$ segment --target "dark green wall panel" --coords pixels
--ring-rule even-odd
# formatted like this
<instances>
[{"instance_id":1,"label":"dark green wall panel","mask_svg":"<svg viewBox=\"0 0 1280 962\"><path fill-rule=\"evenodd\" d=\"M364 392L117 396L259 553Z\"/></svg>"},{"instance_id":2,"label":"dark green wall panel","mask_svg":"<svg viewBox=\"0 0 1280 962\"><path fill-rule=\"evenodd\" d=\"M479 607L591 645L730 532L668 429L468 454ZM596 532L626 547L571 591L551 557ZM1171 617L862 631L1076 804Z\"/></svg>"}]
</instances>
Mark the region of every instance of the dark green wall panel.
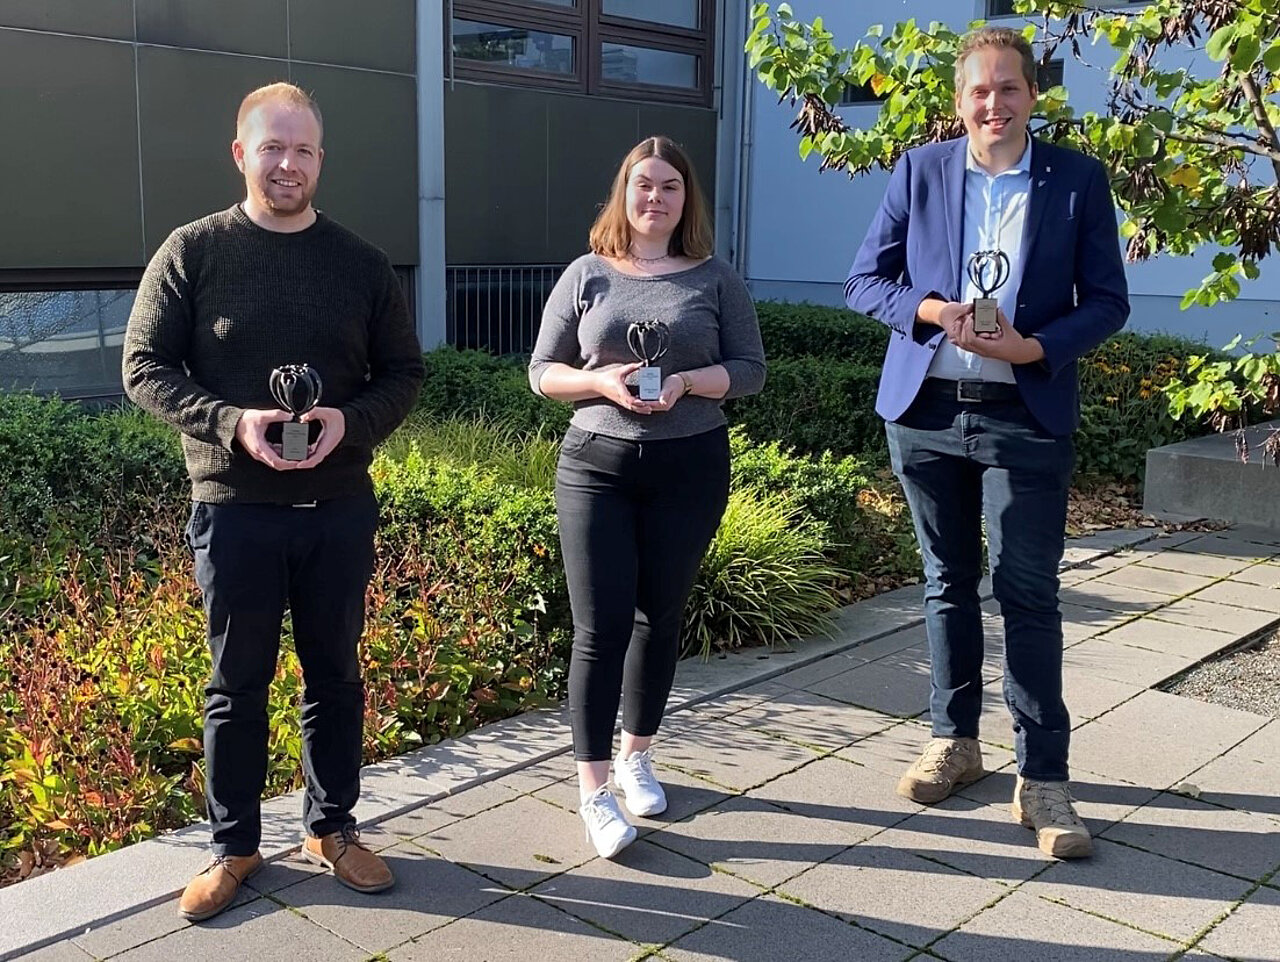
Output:
<instances>
[{"instance_id":1,"label":"dark green wall panel","mask_svg":"<svg viewBox=\"0 0 1280 962\"><path fill-rule=\"evenodd\" d=\"M142 246L139 208L138 144L134 89L134 66L132 45L83 38L0 30L0 117L4 118L5 149L0 152L0 267L34 267L127 266L139 263Z\"/></svg>"},{"instance_id":2,"label":"dark green wall panel","mask_svg":"<svg viewBox=\"0 0 1280 962\"><path fill-rule=\"evenodd\" d=\"M235 135L235 119L240 101L247 92L266 83L287 78L287 64L257 58L143 46L139 50L139 93L147 254L148 258L174 228L244 198L244 181L232 160L231 145Z\"/></svg>"},{"instance_id":3,"label":"dark green wall panel","mask_svg":"<svg viewBox=\"0 0 1280 962\"><path fill-rule=\"evenodd\" d=\"M349 0L289 0L291 55L295 60L362 67L406 73L415 72L415 0L374 0L360 4ZM423 5L433 16L442 16L439 3L434 0L423 0Z\"/></svg>"},{"instance_id":4,"label":"dark green wall panel","mask_svg":"<svg viewBox=\"0 0 1280 962\"><path fill-rule=\"evenodd\" d=\"M713 197L716 116L713 110L675 106L660 106L484 84L459 83L446 89L446 256L449 264L567 262L587 250L587 233L625 154L645 135L664 132L685 146L697 167L705 194Z\"/></svg>"},{"instance_id":5,"label":"dark green wall panel","mask_svg":"<svg viewBox=\"0 0 1280 962\"><path fill-rule=\"evenodd\" d=\"M418 263L416 81L411 77L294 63L293 80L314 94L325 116L324 160L316 205L348 227L385 250L395 264L406 265Z\"/></svg>"},{"instance_id":6,"label":"dark green wall panel","mask_svg":"<svg viewBox=\"0 0 1280 962\"><path fill-rule=\"evenodd\" d=\"M0 27L6 26L132 41L134 37L133 0L0 0Z\"/></svg>"},{"instance_id":7,"label":"dark green wall panel","mask_svg":"<svg viewBox=\"0 0 1280 962\"><path fill-rule=\"evenodd\" d=\"M285 59L288 55L287 0L151 0L136 0L138 42L239 53Z\"/></svg>"}]
</instances>

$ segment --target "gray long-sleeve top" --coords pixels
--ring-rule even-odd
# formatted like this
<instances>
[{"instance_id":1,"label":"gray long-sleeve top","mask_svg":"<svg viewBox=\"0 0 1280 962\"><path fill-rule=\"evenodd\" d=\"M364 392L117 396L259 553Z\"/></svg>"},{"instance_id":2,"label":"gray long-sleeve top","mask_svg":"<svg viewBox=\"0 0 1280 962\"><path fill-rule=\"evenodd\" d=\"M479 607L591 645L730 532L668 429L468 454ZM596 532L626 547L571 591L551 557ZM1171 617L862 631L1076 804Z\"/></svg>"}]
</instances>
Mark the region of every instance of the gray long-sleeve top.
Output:
<instances>
[{"instance_id":1,"label":"gray long-sleeve top","mask_svg":"<svg viewBox=\"0 0 1280 962\"><path fill-rule=\"evenodd\" d=\"M594 253L574 260L556 284L546 304L529 369L530 382L535 392L548 365L558 362L589 371L637 361L627 342L626 331L632 322L660 320L670 328L669 351L657 362L664 376L719 364L727 370L730 384L726 399L760 392L765 380L765 358L754 304L740 276L726 262L714 257L689 269L661 276L637 277L622 273ZM691 395L681 398L671 410L638 415L599 397L576 402L572 424L583 430L624 439L645 440L687 437L717 428L726 422L720 400Z\"/></svg>"}]
</instances>

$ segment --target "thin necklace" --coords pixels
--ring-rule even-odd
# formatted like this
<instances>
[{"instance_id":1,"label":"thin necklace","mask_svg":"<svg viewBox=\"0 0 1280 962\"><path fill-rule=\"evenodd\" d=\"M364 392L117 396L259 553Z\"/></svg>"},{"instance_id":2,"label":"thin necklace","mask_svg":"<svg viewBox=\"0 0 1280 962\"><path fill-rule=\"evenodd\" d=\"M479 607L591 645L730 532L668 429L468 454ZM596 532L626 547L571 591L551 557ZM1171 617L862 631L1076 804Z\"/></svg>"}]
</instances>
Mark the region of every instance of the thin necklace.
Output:
<instances>
[{"instance_id":1,"label":"thin necklace","mask_svg":"<svg viewBox=\"0 0 1280 962\"><path fill-rule=\"evenodd\" d=\"M629 250L628 255L630 259L637 263L646 264L656 263L670 258L671 256L669 252L657 257L652 257L648 258L639 256L633 252Z\"/></svg>"}]
</instances>

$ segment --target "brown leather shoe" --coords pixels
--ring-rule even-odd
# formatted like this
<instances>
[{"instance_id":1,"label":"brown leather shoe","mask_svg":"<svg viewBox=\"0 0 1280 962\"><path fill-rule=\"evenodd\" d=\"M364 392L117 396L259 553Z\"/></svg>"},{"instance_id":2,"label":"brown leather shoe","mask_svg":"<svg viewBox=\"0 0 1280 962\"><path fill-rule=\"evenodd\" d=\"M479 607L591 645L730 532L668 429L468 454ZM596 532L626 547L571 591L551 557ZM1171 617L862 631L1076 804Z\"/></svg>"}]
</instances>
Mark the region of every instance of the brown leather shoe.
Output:
<instances>
[{"instance_id":1,"label":"brown leather shoe","mask_svg":"<svg viewBox=\"0 0 1280 962\"><path fill-rule=\"evenodd\" d=\"M932 804L943 800L960 787L980 779L985 774L979 743L975 738L933 737L926 746L921 755L901 778L896 789L897 794L921 804Z\"/></svg>"},{"instance_id":2,"label":"brown leather shoe","mask_svg":"<svg viewBox=\"0 0 1280 962\"><path fill-rule=\"evenodd\" d=\"M342 831L319 838L309 835L304 838L302 853L306 861L332 869L337 880L352 889L364 893L374 893L386 890L394 884L394 878L385 861L372 852L359 841L359 834L354 826L347 826Z\"/></svg>"},{"instance_id":3,"label":"brown leather shoe","mask_svg":"<svg viewBox=\"0 0 1280 962\"><path fill-rule=\"evenodd\" d=\"M1024 779L1020 774L1016 780L1014 797L1011 808L1014 817L1026 827L1035 830L1039 849L1052 856L1062 859L1089 857L1093 850L1091 836L1087 828L1076 812L1067 783Z\"/></svg>"},{"instance_id":4,"label":"brown leather shoe","mask_svg":"<svg viewBox=\"0 0 1280 962\"><path fill-rule=\"evenodd\" d=\"M256 852L250 856L215 856L204 870L192 879L185 889L179 901L179 914L192 921L201 921L215 916L231 904L241 884L263 866L262 856Z\"/></svg>"}]
</instances>

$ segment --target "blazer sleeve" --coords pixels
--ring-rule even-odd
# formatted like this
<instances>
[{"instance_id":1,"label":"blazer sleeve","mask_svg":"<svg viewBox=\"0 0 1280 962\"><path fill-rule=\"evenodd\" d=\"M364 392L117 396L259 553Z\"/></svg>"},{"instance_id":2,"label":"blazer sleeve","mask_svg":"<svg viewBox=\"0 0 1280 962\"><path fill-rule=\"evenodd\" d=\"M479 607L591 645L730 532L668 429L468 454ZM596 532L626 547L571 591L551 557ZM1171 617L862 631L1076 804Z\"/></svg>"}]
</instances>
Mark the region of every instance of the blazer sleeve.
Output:
<instances>
[{"instance_id":1,"label":"blazer sleeve","mask_svg":"<svg viewBox=\"0 0 1280 962\"><path fill-rule=\"evenodd\" d=\"M883 198L851 267L844 288L847 306L881 322L905 336L923 342L939 332L937 328L920 325L917 321L918 306L928 297L941 297L935 291L910 285L906 274L907 242L910 221L912 156L908 151L895 166Z\"/></svg>"},{"instance_id":2,"label":"blazer sleeve","mask_svg":"<svg viewBox=\"0 0 1280 962\"><path fill-rule=\"evenodd\" d=\"M1119 235L1114 205L1106 172L1100 163L1093 161L1082 205L1082 225L1076 241L1076 306L1072 311L1046 324L1032 335L1040 340L1045 354L1044 363L1053 377L1080 357L1092 350L1125 325L1130 311L1127 284L1119 243Z\"/></svg>"}]
</instances>

